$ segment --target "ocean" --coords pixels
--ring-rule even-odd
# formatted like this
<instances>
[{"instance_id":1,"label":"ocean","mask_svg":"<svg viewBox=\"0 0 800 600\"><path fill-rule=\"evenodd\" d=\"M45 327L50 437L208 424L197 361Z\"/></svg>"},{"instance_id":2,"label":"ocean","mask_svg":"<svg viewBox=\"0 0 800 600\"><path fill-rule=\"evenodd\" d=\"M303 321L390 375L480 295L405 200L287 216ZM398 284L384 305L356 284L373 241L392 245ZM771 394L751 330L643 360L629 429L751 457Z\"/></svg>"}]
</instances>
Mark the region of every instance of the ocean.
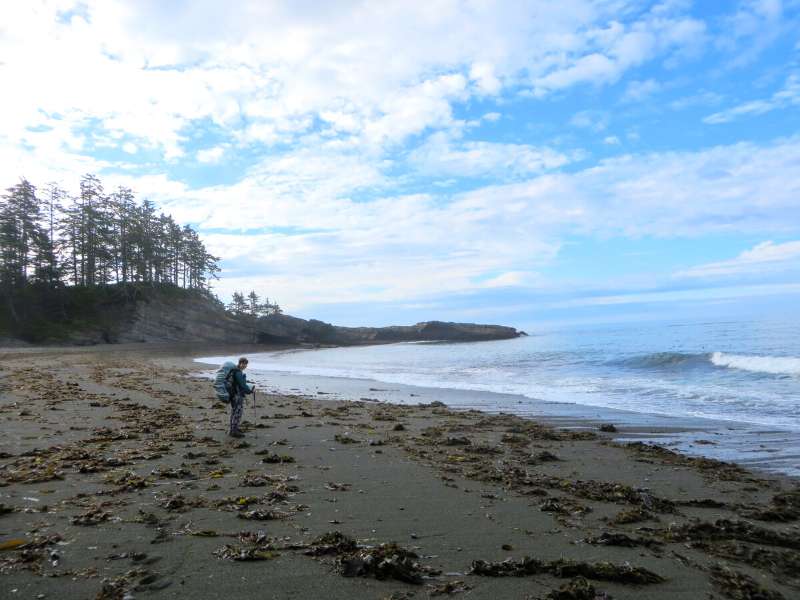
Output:
<instances>
[{"instance_id":1,"label":"ocean","mask_svg":"<svg viewBox=\"0 0 800 600\"><path fill-rule=\"evenodd\" d=\"M687 451L741 462L783 473L800 474L800 322L762 320L644 323L573 327L544 330L533 328L530 336L506 341L474 343L404 343L387 345L275 352L250 355L249 377L268 382L274 391L318 394L322 388L345 397L364 393L386 400L396 402L430 401L432 396L446 394L450 406L534 416L584 418L689 431L662 435L660 441ZM699 445L693 444L701 430L712 436ZM345 381L366 383L347 393ZM210 357L200 362L216 363L231 357ZM428 391L414 394L413 387Z\"/></svg>"}]
</instances>

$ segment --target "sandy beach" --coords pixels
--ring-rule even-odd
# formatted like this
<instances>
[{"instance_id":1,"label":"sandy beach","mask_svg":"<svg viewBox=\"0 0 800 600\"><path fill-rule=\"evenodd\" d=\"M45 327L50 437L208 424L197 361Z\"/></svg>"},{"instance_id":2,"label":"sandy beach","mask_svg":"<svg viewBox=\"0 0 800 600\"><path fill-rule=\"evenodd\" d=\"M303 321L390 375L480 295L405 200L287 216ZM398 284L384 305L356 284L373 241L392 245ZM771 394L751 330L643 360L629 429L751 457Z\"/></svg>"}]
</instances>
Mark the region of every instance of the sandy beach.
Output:
<instances>
[{"instance_id":1,"label":"sandy beach","mask_svg":"<svg viewBox=\"0 0 800 600\"><path fill-rule=\"evenodd\" d=\"M437 401L415 407L355 399L258 394L256 408L248 396L243 440L227 437L228 408L216 402L209 381L198 376L194 357L246 353L249 349L174 345L124 345L86 348L20 348L0 351L0 598L351 598L398 599L446 596L477 598L795 598L800 596L800 490L795 479L749 471L736 465L683 455L644 444L625 444L595 427L561 428L514 416L452 410Z\"/></svg>"}]
</instances>

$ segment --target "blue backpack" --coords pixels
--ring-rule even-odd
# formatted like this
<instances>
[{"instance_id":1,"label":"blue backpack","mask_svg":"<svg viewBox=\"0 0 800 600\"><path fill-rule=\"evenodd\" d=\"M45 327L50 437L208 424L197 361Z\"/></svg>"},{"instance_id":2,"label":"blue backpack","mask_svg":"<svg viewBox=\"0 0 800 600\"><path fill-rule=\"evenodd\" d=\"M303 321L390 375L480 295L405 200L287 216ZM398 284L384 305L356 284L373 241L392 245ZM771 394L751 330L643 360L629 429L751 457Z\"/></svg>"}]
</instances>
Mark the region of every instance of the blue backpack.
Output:
<instances>
[{"instance_id":1,"label":"blue backpack","mask_svg":"<svg viewBox=\"0 0 800 600\"><path fill-rule=\"evenodd\" d=\"M231 402L236 390L236 383L234 377L234 373L237 368L236 364L231 361L226 361L218 370L215 377L213 386L218 400L227 404Z\"/></svg>"}]
</instances>

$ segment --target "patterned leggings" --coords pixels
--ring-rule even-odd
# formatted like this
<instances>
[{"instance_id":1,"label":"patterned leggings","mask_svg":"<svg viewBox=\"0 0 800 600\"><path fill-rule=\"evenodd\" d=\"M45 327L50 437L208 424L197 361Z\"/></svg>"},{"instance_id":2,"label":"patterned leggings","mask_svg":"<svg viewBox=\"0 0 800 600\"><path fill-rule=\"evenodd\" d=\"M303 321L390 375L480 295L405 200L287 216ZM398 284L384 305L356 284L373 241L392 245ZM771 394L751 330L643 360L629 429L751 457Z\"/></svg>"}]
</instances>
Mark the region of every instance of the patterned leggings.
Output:
<instances>
[{"instance_id":1,"label":"patterned leggings","mask_svg":"<svg viewBox=\"0 0 800 600\"><path fill-rule=\"evenodd\" d=\"M229 433L233 433L239 431L239 425L242 418L244 405L244 396L241 394L236 394L232 400L231 403L230 428Z\"/></svg>"}]
</instances>

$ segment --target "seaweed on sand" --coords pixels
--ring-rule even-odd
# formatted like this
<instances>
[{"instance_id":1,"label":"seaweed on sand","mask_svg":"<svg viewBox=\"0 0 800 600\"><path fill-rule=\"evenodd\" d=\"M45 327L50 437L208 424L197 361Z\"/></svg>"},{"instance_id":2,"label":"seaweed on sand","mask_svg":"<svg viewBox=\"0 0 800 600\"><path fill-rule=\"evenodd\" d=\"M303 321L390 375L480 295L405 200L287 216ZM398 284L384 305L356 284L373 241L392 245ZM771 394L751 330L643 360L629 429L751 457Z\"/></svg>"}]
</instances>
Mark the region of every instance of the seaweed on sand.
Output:
<instances>
[{"instance_id":1,"label":"seaweed on sand","mask_svg":"<svg viewBox=\"0 0 800 600\"><path fill-rule=\"evenodd\" d=\"M749 508L740 513L744 517L762 521L785 522L789 522L797 520L800 516L800 489L796 489L789 491L782 492L773 496L770 506L764 507L759 507Z\"/></svg>"},{"instance_id":2,"label":"seaweed on sand","mask_svg":"<svg viewBox=\"0 0 800 600\"><path fill-rule=\"evenodd\" d=\"M566 578L579 576L589 579L611 581L626 584L642 585L659 583L666 580L659 575L642 567L634 567L626 563L619 565L604 561L592 563L560 559L553 561L541 561L535 558L525 557L520 562L510 559L500 562L489 562L481 560L473 561L470 573L476 575L495 577L513 576L517 577L540 574L548 574L562 578Z\"/></svg>"},{"instance_id":3,"label":"seaweed on sand","mask_svg":"<svg viewBox=\"0 0 800 600\"><path fill-rule=\"evenodd\" d=\"M626 524L637 523L648 520L657 520L657 518L650 512L640 507L634 507L629 509L625 509L621 511L610 520L610 523L619 525L620 524Z\"/></svg>"},{"instance_id":4,"label":"seaweed on sand","mask_svg":"<svg viewBox=\"0 0 800 600\"><path fill-rule=\"evenodd\" d=\"M543 600L611 600L611 596L604 592L598 591L583 577L579 576L564 584L558 590L554 590L548 593Z\"/></svg>"},{"instance_id":5,"label":"seaweed on sand","mask_svg":"<svg viewBox=\"0 0 800 600\"><path fill-rule=\"evenodd\" d=\"M551 512L563 515L583 515L592 511L591 507L586 506L570 499L561 497L563 498L549 498L540 504L539 507L542 512Z\"/></svg>"},{"instance_id":6,"label":"seaweed on sand","mask_svg":"<svg viewBox=\"0 0 800 600\"><path fill-rule=\"evenodd\" d=\"M333 531L320 536L309 544L297 548L303 548L306 555L313 556L336 556L336 570L344 577L358 577L373 578L381 580L392 579L414 584L421 584L426 577L438 575L441 571L419 564L417 554L394 543L386 543L375 546L361 546L352 538L338 531Z\"/></svg>"},{"instance_id":7,"label":"seaweed on sand","mask_svg":"<svg viewBox=\"0 0 800 600\"><path fill-rule=\"evenodd\" d=\"M705 541L736 540L800 550L800 539L794 534L762 528L745 521L732 521L724 519L719 519L713 523L707 522L696 522L684 525L670 527L660 532L666 541L683 541L688 542Z\"/></svg>"},{"instance_id":8,"label":"seaweed on sand","mask_svg":"<svg viewBox=\"0 0 800 600\"><path fill-rule=\"evenodd\" d=\"M599 536L587 537L584 542L594 545L601 545L627 547L637 547L641 546L648 547L657 547L663 545L660 541L648 538L630 536L623 533L616 533L604 532Z\"/></svg>"},{"instance_id":9,"label":"seaweed on sand","mask_svg":"<svg viewBox=\"0 0 800 600\"><path fill-rule=\"evenodd\" d=\"M639 442L620 445L627 450L658 459L664 464L683 466L694 468L710 478L725 481L738 481L745 480L758 481L748 477L748 472L743 468L734 464L703 457L697 457L687 456L657 445Z\"/></svg>"},{"instance_id":10,"label":"seaweed on sand","mask_svg":"<svg viewBox=\"0 0 800 600\"><path fill-rule=\"evenodd\" d=\"M765 588L749 576L722 565L716 565L711 568L711 575L713 584L727 597L736 600L784 600L784 596L779 592Z\"/></svg>"},{"instance_id":11,"label":"seaweed on sand","mask_svg":"<svg viewBox=\"0 0 800 600\"><path fill-rule=\"evenodd\" d=\"M332 531L324 534L315 539L308 547L305 552L306 555L315 556L330 554L336 555L355 552L358 548L358 546L354 539L338 531Z\"/></svg>"},{"instance_id":12,"label":"seaweed on sand","mask_svg":"<svg viewBox=\"0 0 800 600\"><path fill-rule=\"evenodd\" d=\"M418 555L414 552L401 547L394 543L387 543L369 548L363 548L351 553L340 556L337 562L337 570L343 577L373 577L380 580L393 579L413 584L421 584L426 576L438 575L440 571L422 565L417 561Z\"/></svg>"},{"instance_id":13,"label":"seaweed on sand","mask_svg":"<svg viewBox=\"0 0 800 600\"><path fill-rule=\"evenodd\" d=\"M755 546L734 540L716 542L692 542L692 547L717 557L737 561L761 569L765 570L778 576L777 580L793 587L800 587L800 553L790 550L777 550Z\"/></svg>"}]
</instances>

